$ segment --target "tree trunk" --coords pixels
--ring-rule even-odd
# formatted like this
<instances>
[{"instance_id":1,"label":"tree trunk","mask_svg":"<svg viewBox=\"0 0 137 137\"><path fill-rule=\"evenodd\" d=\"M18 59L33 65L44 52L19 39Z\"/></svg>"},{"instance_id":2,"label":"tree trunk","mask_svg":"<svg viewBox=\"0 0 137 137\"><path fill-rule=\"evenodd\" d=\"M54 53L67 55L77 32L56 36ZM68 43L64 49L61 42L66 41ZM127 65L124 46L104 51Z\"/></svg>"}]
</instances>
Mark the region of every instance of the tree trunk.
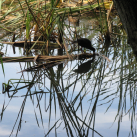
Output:
<instances>
[{"instance_id":1,"label":"tree trunk","mask_svg":"<svg viewBox=\"0 0 137 137\"><path fill-rule=\"evenodd\" d=\"M114 4L117 10L123 25L128 37L128 42L131 46L136 57L136 61L137 59L137 7L136 3L137 5L137 0L113 0L114 2Z\"/></svg>"}]
</instances>

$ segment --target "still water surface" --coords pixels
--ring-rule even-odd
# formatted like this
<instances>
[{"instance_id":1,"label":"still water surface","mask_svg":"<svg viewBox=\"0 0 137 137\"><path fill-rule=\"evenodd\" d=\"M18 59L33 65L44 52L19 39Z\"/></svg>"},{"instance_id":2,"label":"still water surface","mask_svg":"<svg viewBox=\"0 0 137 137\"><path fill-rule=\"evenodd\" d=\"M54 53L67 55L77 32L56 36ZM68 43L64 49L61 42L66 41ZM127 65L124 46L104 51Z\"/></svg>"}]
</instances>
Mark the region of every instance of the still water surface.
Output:
<instances>
[{"instance_id":1,"label":"still water surface","mask_svg":"<svg viewBox=\"0 0 137 137\"><path fill-rule=\"evenodd\" d=\"M90 39L92 36L92 43L96 49L96 52L110 60L108 60L101 56L89 59L84 60L64 61L66 62L49 69L41 69L29 72L21 72L22 70L31 66L36 63L4 63L5 78L1 67L0 74L0 111L1 115L0 130L0 137L14 136L23 137L31 137L35 136L43 137L49 134L50 137L57 136L61 137L68 136L80 136L84 137L91 136L97 137L101 136L108 137L115 137L119 134L120 137L130 136L134 135L136 123L135 124L136 114L136 63L130 47L126 42L126 38L118 35L112 35L112 40L108 47L106 47L105 42L101 44L98 40L99 32L91 30L88 34L80 32L82 36ZM11 86L10 93L7 89L5 93L2 93L3 83L8 84ZM92 29L92 25L90 26L86 21L81 21L84 27ZM10 44L6 54L10 56L15 56L12 52ZM19 51L17 50L16 56L20 55ZM72 53L78 55L78 51ZM82 70L75 70L82 67ZM2 51L6 51L4 47ZM53 53L57 53L56 49ZM84 67L85 72L82 73Z\"/></svg>"}]
</instances>

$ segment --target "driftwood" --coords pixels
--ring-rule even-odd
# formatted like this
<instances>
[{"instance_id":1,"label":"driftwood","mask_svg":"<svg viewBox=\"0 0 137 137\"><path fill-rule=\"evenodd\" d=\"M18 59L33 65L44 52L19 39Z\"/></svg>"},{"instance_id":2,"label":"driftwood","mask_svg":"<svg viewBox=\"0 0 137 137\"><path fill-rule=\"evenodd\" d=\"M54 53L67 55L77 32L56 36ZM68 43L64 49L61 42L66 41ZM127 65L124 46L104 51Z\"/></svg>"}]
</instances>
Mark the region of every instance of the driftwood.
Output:
<instances>
[{"instance_id":1,"label":"driftwood","mask_svg":"<svg viewBox=\"0 0 137 137\"><path fill-rule=\"evenodd\" d=\"M33 48L34 49L41 49L41 47L45 44L47 44L43 41L31 41L31 44L30 41L27 41L27 43L29 46L33 46L34 43L35 45ZM24 45L25 41L19 41L15 42L0 42L1 43L6 44L10 44L16 47L20 47L24 48ZM49 43L49 47L52 48L61 48L59 47L61 46L56 43ZM37 44L35 44L35 43L36 43Z\"/></svg>"},{"instance_id":2,"label":"driftwood","mask_svg":"<svg viewBox=\"0 0 137 137\"><path fill-rule=\"evenodd\" d=\"M80 59L78 60L82 59L89 58L93 57L91 61L90 59L90 63L93 62L95 55L102 57L109 61L110 61L107 57L103 56L101 56L97 53L93 54L89 53L83 53L85 54L71 55L53 56L47 56L39 55L28 57L3 57L2 59L3 63L14 62L35 62L38 64L31 67L21 71L21 72L26 71L36 71L43 68L44 69L48 69L57 65L62 64L67 58L68 62L70 60ZM84 72L88 69L87 67L85 71L84 69ZM43 62L44 60L45 62L45 63Z\"/></svg>"},{"instance_id":3,"label":"driftwood","mask_svg":"<svg viewBox=\"0 0 137 137\"><path fill-rule=\"evenodd\" d=\"M59 61L66 59L74 60L75 59L81 59L90 58L94 56L94 54L90 53L85 53L83 54L73 55L69 55L55 56L49 56L39 55L27 57L22 57L24 56L20 57L2 57L2 59L3 63L10 62L29 62L38 61L36 62L43 61L56 61L61 60Z\"/></svg>"}]
</instances>

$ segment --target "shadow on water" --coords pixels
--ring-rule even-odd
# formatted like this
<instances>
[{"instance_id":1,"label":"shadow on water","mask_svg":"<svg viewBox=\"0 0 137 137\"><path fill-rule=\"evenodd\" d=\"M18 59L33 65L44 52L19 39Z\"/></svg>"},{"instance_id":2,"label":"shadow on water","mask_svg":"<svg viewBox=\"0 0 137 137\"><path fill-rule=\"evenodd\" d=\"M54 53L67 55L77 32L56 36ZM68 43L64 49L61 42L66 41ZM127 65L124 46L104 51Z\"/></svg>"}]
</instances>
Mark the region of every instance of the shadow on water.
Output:
<instances>
[{"instance_id":1,"label":"shadow on water","mask_svg":"<svg viewBox=\"0 0 137 137\"><path fill-rule=\"evenodd\" d=\"M20 79L10 79L7 83L3 83L2 88L3 88L2 93L9 96L4 101L2 106L1 115L0 113L2 123L6 109L10 106L10 102L16 98L20 98L22 102L21 103L19 111L9 136L15 135L16 137L22 129L25 107L27 107L27 101L32 104L32 108L28 108L31 110L34 109L35 120L39 128L41 124L44 131L44 136L62 136L58 135L60 130L63 136L79 137L98 136L107 136L107 130L105 134L102 130L97 130L96 123L96 117L98 114L98 108L103 107L105 113L107 113L115 104L116 112L111 123L113 124L113 122L118 124L117 129L117 133L113 136L118 136L120 133L120 125L122 124L122 120L128 115L130 120L129 135L135 136L136 132L134 122L136 119L136 98L137 100L136 91L136 65L135 58L130 47L127 43L126 37L118 34L121 34L120 30L116 26L114 27L117 31L113 30L111 37L111 41L107 40L104 35L103 40L99 39L99 35L95 32L90 32L89 33L89 37L93 35L93 33L98 37L96 41L95 37L92 41L92 45L96 45L96 51L101 55L96 57L96 55L89 59L79 60L67 60L56 62L53 66L47 67L43 66L43 62L38 67L34 67L34 63L27 62L23 63L19 63L20 67ZM56 51L60 55L64 54L64 51L61 49ZM85 36L82 30L77 31L80 35ZM69 50L71 53L80 52L75 50L73 52L70 47ZM5 103L8 98L9 102L7 104ZM45 116L48 119L45 122ZM91 29L89 25L87 29ZM24 123L27 123L26 119ZM110 137L111 133L108 133ZM101 117L99 120L102 121ZM85 23L82 27L84 27Z\"/></svg>"}]
</instances>

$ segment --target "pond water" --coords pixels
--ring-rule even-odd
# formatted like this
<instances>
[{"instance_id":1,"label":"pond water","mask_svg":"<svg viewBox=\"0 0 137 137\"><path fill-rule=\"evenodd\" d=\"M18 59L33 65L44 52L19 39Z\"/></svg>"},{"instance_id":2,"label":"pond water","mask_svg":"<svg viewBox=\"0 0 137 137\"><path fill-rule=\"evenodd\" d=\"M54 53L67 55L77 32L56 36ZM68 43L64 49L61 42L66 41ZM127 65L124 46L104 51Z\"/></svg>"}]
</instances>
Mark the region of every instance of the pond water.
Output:
<instances>
[{"instance_id":1,"label":"pond water","mask_svg":"<svg viewBox=\"0 0 137 137\"><path fill-rule=\"evenodd\" d=\"M1 66L0 69L0 114L1 118L0 127L0 137L14 136L23 137L31 137L35 136L44 137L49 135L50 137L57 136L61 137L68 136L78 136L83 137L92 136L97 137L101 136L106 137L114 137L118 136L123 137L135 135L136 127L136 62L131 49L127 42L126 37L122 35L122 32L118 26L116 20L113 23L113 29L111 37L111 41L108 45L104 38L102 42L100 39L100 35L98 22L94 19L82 19L76 28L78 33L81 37L85 37L91 40L93 45L96 49L96 52L100 54L100 56L96 56L90 59L80 60L66 60L62 63L48 69L43 68L31 71L21 71L37 64L34 62L4 63L4 74ZM23 50L16 47L16 54L13 55L12 46L3 44L2 51L6 54L3 56L10 56L10 57L23 55ZM78 54L82 52L77 50L71 53L74 54ZM57 49L53 51L53 55L57 54L58 50ZM70 50L72 45L67 44L68 46L68 50ZM69 35L67 30L65 27L66 34ZM75 31L75 27L70 29ZM68 24L66 20L66 28Z\"/></svg>"}]
</instances>

